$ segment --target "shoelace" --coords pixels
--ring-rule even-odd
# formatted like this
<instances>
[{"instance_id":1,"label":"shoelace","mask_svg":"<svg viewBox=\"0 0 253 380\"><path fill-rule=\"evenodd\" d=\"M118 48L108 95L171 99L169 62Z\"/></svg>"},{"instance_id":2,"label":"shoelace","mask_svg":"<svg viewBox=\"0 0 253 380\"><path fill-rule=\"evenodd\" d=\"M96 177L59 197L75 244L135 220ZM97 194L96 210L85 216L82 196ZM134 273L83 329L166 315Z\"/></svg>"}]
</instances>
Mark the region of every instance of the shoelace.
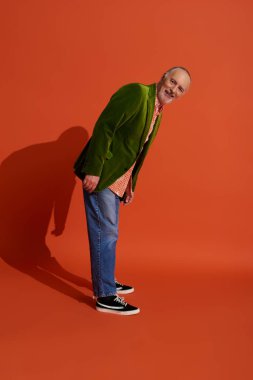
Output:
<instances>
[{"instance_id":1,"label":"shoelace","mask_svg":"<svg viewBox=\"0 0 253 380\"><path fill-rule=\"evenodd\" d=\"M127 302L125 302L123 297L116 296L114 300L114 301L119 303L124 306L128 305L127 304Z\"/></svg>"}]
</instances>

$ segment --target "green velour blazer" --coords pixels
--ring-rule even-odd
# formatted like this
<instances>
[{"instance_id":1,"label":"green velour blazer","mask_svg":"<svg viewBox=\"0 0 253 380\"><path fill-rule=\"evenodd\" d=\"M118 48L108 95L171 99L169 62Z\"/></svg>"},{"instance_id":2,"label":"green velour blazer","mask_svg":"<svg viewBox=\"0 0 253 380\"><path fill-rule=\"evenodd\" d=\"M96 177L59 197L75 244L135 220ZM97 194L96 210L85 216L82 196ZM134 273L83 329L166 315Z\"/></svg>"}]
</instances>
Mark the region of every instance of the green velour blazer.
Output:
<instances>
[{"instance_id":1,"label":"green velour blazer","mask_svg":"<svg viewBox=\"0 0 253 380\"><path fill-rule=\"evenodd\" d=\"M136 183L139 172L149 149L157 133L162 117L162 112L158 115L152 131L147 142L145 142L151 123L155 105L156 87L156 83L146 85L139 83L129 83L119 88L111 97L108 103L100 115L94 127L92 135L76 160L73 169L76 176L82 180L86 174L101 176L95 191L100 191L111 185L117 179L125 173L133 164L136 161L132 175L132 190L135 190Z\"/></svg>"}]
</instances>

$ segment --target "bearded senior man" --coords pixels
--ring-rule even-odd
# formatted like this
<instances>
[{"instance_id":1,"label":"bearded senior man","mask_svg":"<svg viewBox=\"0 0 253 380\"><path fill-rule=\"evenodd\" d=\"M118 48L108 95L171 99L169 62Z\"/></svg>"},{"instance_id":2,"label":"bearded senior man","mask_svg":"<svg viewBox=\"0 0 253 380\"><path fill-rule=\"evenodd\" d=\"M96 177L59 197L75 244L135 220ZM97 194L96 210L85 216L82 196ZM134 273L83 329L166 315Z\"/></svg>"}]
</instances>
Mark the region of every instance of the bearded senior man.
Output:
<instances>
[{"instance_id":1,"label":"bearded senior man","mask_svg":"<svg viewBox=\"0 0 253 380\"><path fill-rule=\"evenodd\" d=\"M135 291L132 286L121 284L115 277L115 261L116 245L118 237L118 228L119 206L121 201L124 205L130 204L133 200L137 177L150 146L156 135L161 121L164 106L179 98L188 91L191 81L190 73L186 68L179 66L171 68L163 74L159 82L146 85L139 83L129 83L119 88L111 97L108 103L100 115L96 123L91 137L74 164L74 172L82 181L89 242L93 291L96 302L96 310L103 312L125 315L139 314L140 309L127 303L119 294L126 294Z\"/></svg>"}]
</instances>

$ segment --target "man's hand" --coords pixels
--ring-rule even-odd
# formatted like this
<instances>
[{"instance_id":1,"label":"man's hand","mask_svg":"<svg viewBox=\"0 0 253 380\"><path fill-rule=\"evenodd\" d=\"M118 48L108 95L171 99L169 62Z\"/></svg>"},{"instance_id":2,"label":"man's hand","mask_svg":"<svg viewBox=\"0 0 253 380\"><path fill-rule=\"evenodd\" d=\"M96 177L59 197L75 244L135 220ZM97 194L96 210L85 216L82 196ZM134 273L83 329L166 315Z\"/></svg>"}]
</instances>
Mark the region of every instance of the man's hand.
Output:
<instances>
[{"instance_id":1,"label":"man's hand","mask_svg":"<svg viewBox=\"0 0 253 380\"><path fill-rule=\"evenodd\" d=\"M83 184L83 188L90 193L95 189L98 183L100 178L99 176L89 175L87 174L84 178L82 182Z\"/></svg>"},{"instance_id":2,"label":"man's hand","mask_svg":"<svg viewBox=\"0 0 253 380\"><path fill-rule=\"evenodd\" d=\"M133 200L134 196L134 192L132 190L132 176L131 176L128 183L127 187L125 191L125 193L123 205L127 205L131 203Z\"/></svg>"}]
</instances>

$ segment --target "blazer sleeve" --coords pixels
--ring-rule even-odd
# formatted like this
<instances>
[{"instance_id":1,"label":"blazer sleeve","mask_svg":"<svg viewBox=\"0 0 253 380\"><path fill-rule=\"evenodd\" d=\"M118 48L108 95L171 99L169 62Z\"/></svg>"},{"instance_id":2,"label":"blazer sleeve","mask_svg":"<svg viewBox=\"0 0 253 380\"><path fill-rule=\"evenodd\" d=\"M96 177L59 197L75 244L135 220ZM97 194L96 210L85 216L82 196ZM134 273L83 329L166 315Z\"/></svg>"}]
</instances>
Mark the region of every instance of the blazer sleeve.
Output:
<instances>
[{"instance_id":1,"label":"blazer sleeve","mask_svg":"<svg viewBox=\"0 0 253 380\"><path fill-rule=\"evenodd\" d=\"M138 83L131 83L121 87L121 88L112 95L108 103L100 115L94 127L92 135L89 144L84 163L80 171L92 175L100 176L102 171L105 159L115 132L119 128L131 117L138 111L145 97L143 91Z\"/></svg>"}]
</instances>

